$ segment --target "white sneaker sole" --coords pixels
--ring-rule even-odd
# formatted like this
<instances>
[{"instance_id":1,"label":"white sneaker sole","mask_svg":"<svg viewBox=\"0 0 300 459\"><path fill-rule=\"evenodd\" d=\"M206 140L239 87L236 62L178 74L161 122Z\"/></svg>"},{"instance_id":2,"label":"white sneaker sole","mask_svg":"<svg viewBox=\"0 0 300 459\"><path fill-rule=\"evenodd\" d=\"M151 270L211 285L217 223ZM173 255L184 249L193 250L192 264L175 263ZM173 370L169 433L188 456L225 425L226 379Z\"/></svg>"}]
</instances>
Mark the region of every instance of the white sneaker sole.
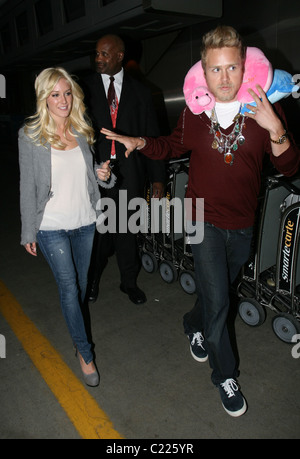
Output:
<instances>
[{"instance_id":1,"label":"white sneaker sole","mask_svg":"<svg viewBox=\"0 0 300 459\"><path fill-rule=\"evenodd\" d=\"M208 355L205 357L201 358L196 356L193 352L191 347L190 346L190 351L193 358L197 361L203 363L207 361L208 359Z\"/></svg>"},{"instance_id":2,"label":"white sneaker sole","mask_svg":"<svg viewBox=\"0 0 300 459\"><path fill-rule=\"evenodd\" d=\"M223 403L222 404L222 405L224 409L227 413L228 414L233 417L238 417L242 415L246 412L247 408L247 404L245 400L246 399L242 399L244 400L243 407L240 409L236 411L230 411L226 409Z\"/></svg>"}]
</instances>

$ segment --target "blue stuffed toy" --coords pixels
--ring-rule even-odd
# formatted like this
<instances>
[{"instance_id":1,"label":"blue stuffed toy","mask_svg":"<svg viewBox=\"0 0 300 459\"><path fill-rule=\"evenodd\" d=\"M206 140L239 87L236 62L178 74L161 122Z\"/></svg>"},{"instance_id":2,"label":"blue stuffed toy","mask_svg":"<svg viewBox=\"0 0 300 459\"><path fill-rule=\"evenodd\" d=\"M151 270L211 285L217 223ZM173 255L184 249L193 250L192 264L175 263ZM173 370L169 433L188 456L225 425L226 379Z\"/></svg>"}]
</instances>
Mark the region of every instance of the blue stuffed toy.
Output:
<instances>
[{"instance_id":1,"label":"blue stuffed toy","mask_svg":"<svg viewBox=\"0 0 300 459\"><path fill-rule=\"evenodd\" d=\"M275 69L272 83L269 89L266 93L267 98L272 104L282 99L288 97L292 93L299 91L299 85L294 83L292 75L287 72L283 70ZM243 104L241 110L241 114L248 112L253 113L245 106L248 104ZM251 102L247 105L257 106L255 102Z\"/></svg>"}]
</instances>

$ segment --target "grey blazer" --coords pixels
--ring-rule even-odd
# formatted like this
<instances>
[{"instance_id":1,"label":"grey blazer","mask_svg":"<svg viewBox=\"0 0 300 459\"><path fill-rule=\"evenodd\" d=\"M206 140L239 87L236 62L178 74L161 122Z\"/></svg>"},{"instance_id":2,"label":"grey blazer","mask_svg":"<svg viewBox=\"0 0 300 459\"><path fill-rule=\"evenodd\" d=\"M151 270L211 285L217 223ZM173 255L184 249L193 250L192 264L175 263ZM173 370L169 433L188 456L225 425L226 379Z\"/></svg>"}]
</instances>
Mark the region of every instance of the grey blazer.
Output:
<instances>
[{"instance_id":1,"label":"grey blazer","mask_svg":"<svg viewBox=\"0 0 300 459\"><path fill-rule=\"evenodd\" d=\"M19 131L19 139L18 137L19 149L20 183L20 205L22 229L21 230L21 245L36 242L36 236L43 218L45 207L52 195L51 188L51 147L48 142L45 147L37 145L25 134L23 126ZM115 177L112 173L112 178L109 183L98 180L95 175L93 161L93 155L85 138L76 131L72 130L77 136L78 145L81 149L87 167L88 181L88 191L92 205L96 212L97 218L101 212L100 207L100 194L98 184L105 188L111 188L115 182Z\"/></svg>"}]
</instances>

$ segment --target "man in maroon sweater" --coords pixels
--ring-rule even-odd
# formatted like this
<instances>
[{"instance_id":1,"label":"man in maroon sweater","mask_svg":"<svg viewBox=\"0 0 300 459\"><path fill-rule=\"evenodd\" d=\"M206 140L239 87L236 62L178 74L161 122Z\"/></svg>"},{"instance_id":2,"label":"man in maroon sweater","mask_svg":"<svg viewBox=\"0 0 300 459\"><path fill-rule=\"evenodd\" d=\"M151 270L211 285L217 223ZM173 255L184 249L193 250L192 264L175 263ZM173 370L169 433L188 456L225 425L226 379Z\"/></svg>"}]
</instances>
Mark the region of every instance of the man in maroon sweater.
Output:
<instances>
[{"instance_id":1,"label":"man in maroon sweater","mask_svg":"<svg viewBox=\"0 0 300 459\"><path fill-rule=\"evenodd\" d=\"M204 36L201 58L208 89L215 96L216 102L214 109L195 116L186 106L172 135L156 138L132 138L121 136L104 129L100 131L110 139L117 140L126 146L128 155L135 149L154 159L177 157L191 150L188 187L186 197L191 198L195 209L197 198L204 198L204 242L192 244L197 288L197 300L193 309L184 316L184 329L190 341L191 352L196 361L205 362L208 358L212 371L212 381L219 389L223 406L227 413L235 417L245 414L247 405L236 381L237 373L236 361L231 347L226 324L229 308L229 288L249 256L263 160L266 152L269 156L276 169L285 175L292 176L299 170L300 153L286 129L286 120L279 104L271 105L261 87L257 86L257 93L249 90L256 104L253 113L247 114L247 119L240 115L240 104L237 99L237 94L242 83L246 50L238 33L230 27L221 26Z\"/></svg>"}]
</instances>

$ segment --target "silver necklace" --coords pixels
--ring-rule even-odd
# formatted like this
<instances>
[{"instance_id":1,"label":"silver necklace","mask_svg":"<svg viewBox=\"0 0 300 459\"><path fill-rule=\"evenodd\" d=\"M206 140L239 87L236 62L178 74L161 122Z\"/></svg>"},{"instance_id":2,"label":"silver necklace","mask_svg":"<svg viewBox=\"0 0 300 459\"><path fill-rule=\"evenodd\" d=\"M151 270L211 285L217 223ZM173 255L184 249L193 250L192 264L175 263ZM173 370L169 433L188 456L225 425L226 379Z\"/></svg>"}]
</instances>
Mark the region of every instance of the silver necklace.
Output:
<instances>
[{"instance_id":1,"label":"silver necklace","mask_svg":"<svg viewBox=\"0 0 300 459\"><path fill-rule=\"evenodd\" d=\"M232 165L234 161L234 153L238 148L238 146L244 144L245 138L242 132L245 125L245 116L240 114L240 109L238 113L234 118L233 121L235 123L233 129L230 134L226 135L223 132L222 133L215 109L213 107L210 119L211 123L210 130L210 134L214 134L214 138L211 146L213 149L217 149L220 153L224 155L224 162L227 164Z\"/></svg>"}]
</instances>

